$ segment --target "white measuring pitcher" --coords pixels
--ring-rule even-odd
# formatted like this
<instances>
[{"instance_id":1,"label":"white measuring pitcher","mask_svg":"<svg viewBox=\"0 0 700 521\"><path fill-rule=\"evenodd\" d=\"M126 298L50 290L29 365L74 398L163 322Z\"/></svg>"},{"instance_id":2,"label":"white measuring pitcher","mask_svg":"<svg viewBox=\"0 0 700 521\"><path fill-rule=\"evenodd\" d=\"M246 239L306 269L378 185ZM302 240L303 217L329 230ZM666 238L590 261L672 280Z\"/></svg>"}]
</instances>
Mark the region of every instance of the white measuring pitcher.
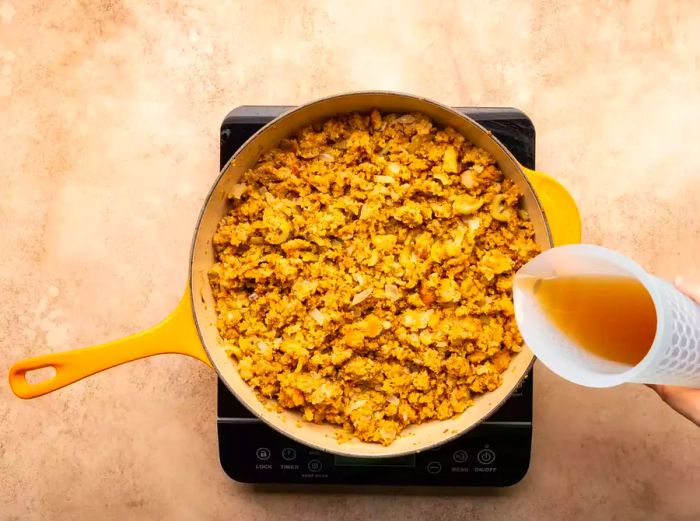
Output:
<instances>
[{"instance_id":1,"label":"white measuring pitcher","mask_svg":"<svg viewBox=\"0 0 700 521\"><path fill-rule=\"evenodd\" d=\"M520 269L514 277L513 292L516 321L525 343L545 365L560 376L572 382L589 387L609 387L628 382L678 385L692 387L700 387L700 306L669 283L644 271L639 265L617 252L595 245L575 244L550 249L543 252ZM534 281L547 278L596 275L629 277L637 280L646 288L654 303L657 321L656 334L650 349L637 365L627 365L597 356L574 342L551 322L536 295Z\"/></svg>"}]
</instances>

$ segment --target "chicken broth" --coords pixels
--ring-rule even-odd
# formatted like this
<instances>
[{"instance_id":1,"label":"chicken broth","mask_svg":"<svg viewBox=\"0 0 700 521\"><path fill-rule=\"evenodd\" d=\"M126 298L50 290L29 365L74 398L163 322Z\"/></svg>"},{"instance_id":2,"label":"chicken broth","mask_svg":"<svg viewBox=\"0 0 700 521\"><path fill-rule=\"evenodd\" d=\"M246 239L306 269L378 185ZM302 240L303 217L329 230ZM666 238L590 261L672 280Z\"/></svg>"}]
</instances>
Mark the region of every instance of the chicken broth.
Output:
<instances>
[{"instance_id":1,"label":"chicken broth","mask_svg":"<svg viewBox=\"0 0 700 521\"><path fill-rule=\"evenodd\" d=\"M535 294L549 320L575 344L601 358L633 366L639 363L645 356L653 343L656 333L656 310L652 299L645 287L635 279L619 276L570 276L539 280L535 286Z\"/></svg>"}]
</instances>

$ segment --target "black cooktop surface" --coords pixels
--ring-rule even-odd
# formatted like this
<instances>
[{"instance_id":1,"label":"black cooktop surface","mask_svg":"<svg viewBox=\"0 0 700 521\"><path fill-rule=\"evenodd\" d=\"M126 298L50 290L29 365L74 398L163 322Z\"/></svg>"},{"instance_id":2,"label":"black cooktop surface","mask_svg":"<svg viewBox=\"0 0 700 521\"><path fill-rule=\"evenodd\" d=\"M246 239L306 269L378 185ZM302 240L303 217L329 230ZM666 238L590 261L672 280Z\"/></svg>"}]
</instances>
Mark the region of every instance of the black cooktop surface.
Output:
<instances>
[{"instance_id":1,"label":"black cooktop surface","mask_svg":"<svg viewBox=\"0 0 700 521\"><path fill-rule=\"evenodd\" d=\"M388 459L369 459L341 457L311 449L288 438L269 427L254 416L233 396L222 381L218 381L218 433L220 461L225 472L236 481L252 483L302 483L446 486L507 486L518 482L528 471L531 450L533 385L531 373L518 390L487 420L469 432L437 448L416 454ZM535 130L529 118L519 110L511 108L459 108L458 109L491 131L525 167L535 168ZM239 147L258 129L290 107L268 106L242 106L231 111L222 122L220 159L222 167Z\"/></svg>"}]
</instances>

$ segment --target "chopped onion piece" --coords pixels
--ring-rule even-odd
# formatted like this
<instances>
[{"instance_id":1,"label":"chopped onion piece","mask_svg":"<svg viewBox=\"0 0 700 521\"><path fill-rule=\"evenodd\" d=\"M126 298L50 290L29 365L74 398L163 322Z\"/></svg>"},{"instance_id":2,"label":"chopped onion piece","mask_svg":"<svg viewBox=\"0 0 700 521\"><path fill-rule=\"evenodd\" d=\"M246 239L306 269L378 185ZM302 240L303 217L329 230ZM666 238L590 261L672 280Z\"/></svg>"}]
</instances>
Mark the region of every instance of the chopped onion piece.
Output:
<instances>
[{"instance_id":1,"label":"chopped onion piece","mask_svg":"<svg viewBox=\"0 0 700 521\"><path fill-rule=\"evenodd\" d=\"M395 174L397 174L400 172L401 168L399 164L395 163L392 162L387 165L387 169L391 172Z\"/></svg>"},{"instance_id":2,"label":"chopped onion piece","mask_svg":"<svg viewBox=\"0 0 700 521\"><path fill-rule=\"evenodd\" d=\"M318 309L314 307L309 313L312 319L316 321L319 325L322 325L326 322L328 317Z\"/></svg>"},{"instance_id":3,"label":"chopped onion piece","mask_svg":"<svg viewBox=\"0 0 700 521\"><path fill-rule=\"evenodd\" d=\"M234 184L232 188L231 195L236 199L240 199L245 191L246 187L246 185L242 183L237 183L239 184Z\"/></svg>"},{"instance_id":4,"label":"chopped onion piece","mask_svg":"<svg viewBox=\"0 0 700 521\"><path fill-rule=\"evenodd\" d=\"M467 188L472 188L477 185L476 184L476 180L475 180L473 172L469 171L466 171L461 174L461 184Z\"/></svg>"},{"instance_id":5,"label":"chopped onion piece","mask_svg":"<svg viewBox=\"0 0 700 521\"><path fill-rule=\"evenodd\" d=\"M399 290L397 286L393 284L387 283L384 289L386 295L388 299L394 302L400 299L401 297Z\"/></svg>"},{"instance_id":6,"label":"chopped onion piece","mask_svg":"<svg viewBox=\"0 0 700 521\"><path fill-rule=\"evenodd\" d=\"M350 412L360 408L367 403L367 400L357 400L350 404L348 408L348 412Z\"/></svg>"},{"instance_id":7,"label":"chopped onion piece","mask_svg":"<svg viewBox=\"0 0 700 521\"><path fill-rule=\"evenodd\" d=\"M354 296L351 303L351 306L357 305L367 299L373 291L373 288L370 287L362 291Z\"/></svg>"},{"instance_id":8,"label":"chopped onion piece","mask_svg":"<svg viewBox=\"0 0 700 521\"><path fill-rule=\"evenodd\" d=\"M271 346L265 342L261 341L257 343L257 345L258 349L264 354L266 354L270 352L271 348Z\"/></svg>"}]
</instances>

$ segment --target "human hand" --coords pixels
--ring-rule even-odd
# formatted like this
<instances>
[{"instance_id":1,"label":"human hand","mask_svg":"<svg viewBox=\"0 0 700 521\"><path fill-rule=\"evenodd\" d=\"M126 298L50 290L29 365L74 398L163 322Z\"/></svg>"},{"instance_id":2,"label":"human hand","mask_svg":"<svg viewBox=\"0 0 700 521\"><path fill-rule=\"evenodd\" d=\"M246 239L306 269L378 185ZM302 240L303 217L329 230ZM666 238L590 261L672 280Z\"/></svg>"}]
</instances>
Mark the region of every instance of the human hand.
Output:
<instances>
[{"instance_id":1,"label":"human hand","mask_svg":"<svg viewBox=\"0 0 700 521\"><path fill-rule=\"evenodd\" d=\"M684 416L700 427L700 388L697 389L678 386L664 385L649 385L670 407ZM676 287L700 304L700 284L687 281L679 277L675 281Z\"/></svg>"}]
</instances>

